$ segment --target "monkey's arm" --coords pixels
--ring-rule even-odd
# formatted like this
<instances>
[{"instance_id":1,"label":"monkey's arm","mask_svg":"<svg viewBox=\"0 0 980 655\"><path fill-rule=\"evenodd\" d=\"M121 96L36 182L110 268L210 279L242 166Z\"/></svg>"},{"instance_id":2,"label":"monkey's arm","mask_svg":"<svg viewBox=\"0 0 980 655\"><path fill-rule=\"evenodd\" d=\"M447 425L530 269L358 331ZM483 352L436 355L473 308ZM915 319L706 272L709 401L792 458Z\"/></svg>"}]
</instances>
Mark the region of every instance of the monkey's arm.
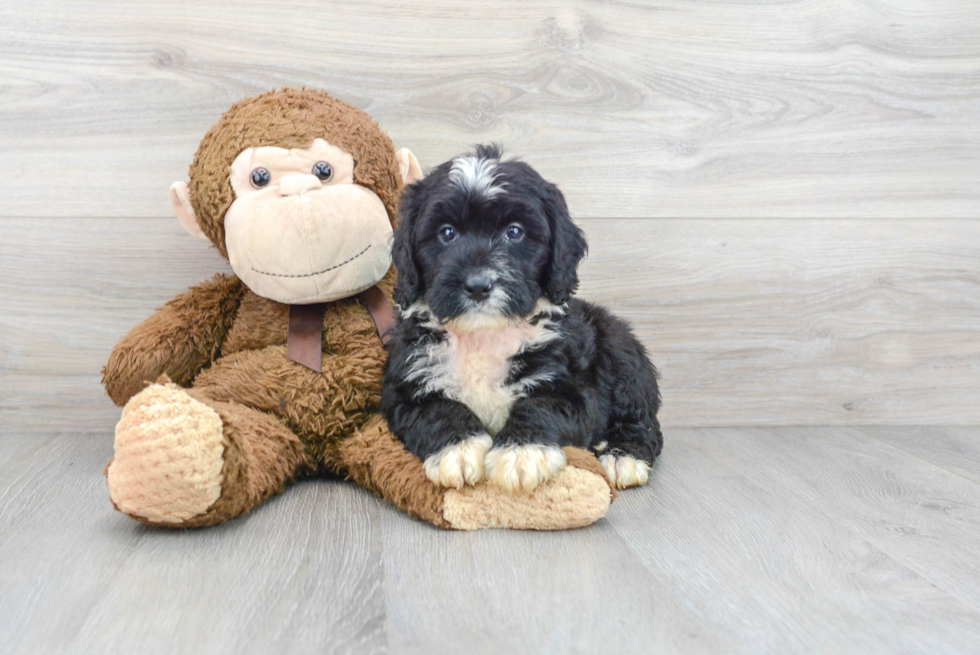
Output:
<instances>
[{"instance_id":1,"label":"monkey's arm","mask_svg":"<svg viewBox=\"0 0 980 655\"><path fill-rule=\"evenodd\" d=\"M103 371L103 383L109 396L120 407L144 387L145 382L155 380L165 374L178 385L188 386L200 370L216 357L231 325L246 287L238 278L231 275L219 274L210 280L192 288L174 298L156 313L137 326L115 346Z\"/></svg>"}]
</instances>

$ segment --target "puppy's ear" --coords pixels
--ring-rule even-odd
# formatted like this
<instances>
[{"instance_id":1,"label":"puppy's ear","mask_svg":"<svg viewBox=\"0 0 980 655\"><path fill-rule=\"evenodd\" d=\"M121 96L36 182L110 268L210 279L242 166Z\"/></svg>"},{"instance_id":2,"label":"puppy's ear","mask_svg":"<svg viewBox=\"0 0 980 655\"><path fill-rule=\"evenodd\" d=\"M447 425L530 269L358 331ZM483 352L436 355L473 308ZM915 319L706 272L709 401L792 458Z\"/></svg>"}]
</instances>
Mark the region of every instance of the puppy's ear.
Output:
<instances>
[{"instance_id":1,"label":"puppy's ear","mask_svg":"<svg viewBox=\"0 0 980 655\"><path fill-rule=\"evenodd\" d=\"M420 272L415 262L414 251L415 225L422 208L424 194L421 188L425 181L420 181L405 187L398 204L399 222L394 232L392 251L392 259L398 274L398 279L394 294L395 301L403 308L407 308L413 304L422 293L422 284Z\"/></svg>"},{"instance_id":2,"label":"puppy's ear","mask_svg":"<svg viewBox=\"0 0 980 655\"><path fill-rule=\"evenodd\" d=\"M577 267L587 251L587 244L583 231L574 224L570 218L564 196L555 185L548 183L543 198L544 210L547 216L551 231L550 258L541 283L550 301L557 305L565 304L578 287Z\"/></svg>"}]
</instances>

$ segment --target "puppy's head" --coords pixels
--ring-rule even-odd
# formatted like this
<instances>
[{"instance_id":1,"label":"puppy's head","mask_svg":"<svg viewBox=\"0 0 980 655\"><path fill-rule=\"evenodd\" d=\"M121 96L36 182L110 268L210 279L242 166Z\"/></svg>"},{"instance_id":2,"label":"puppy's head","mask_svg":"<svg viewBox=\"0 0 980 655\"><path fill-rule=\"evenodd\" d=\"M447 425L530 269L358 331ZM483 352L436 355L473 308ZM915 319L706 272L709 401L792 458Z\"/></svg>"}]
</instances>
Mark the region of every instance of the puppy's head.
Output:
<instances>
[{"instance_id":1,"label":"puppy's head","mask_svg":"<svg viewBox=\"0 0 980 655\"><path fill-rule=\"evenodd\" d=\"M501 151L495 146L478 146L472 154L460 156L435 168L426 178L406 188L400 201L400 221L394 237L393 259L399 275L395 298L404 309L422 299L441 322L452 322L462 329L482 329L496 327L532 314L541 298L559 306L567 301L578 285L577 266L588 248L582 231L572 223L562 193L527 164L517 161L501 161Z\"/></svg>"}]
</instances>

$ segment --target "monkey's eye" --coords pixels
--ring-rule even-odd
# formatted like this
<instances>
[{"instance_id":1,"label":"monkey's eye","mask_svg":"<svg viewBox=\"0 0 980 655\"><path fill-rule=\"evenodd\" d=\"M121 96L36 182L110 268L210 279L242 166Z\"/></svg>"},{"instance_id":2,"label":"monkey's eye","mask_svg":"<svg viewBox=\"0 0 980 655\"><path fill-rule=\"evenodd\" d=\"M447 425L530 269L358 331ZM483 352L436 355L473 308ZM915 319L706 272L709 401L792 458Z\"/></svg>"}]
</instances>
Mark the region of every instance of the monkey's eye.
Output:
<instances>
[{"instance_id":1,"label":"monkey's eye","mask_svg":"<svg viewBox=\"0 0 980 655\"><path fill-rule=\"evenodd\" d=\"M518 242L523 239L525 232L521 225L516 223L510 225L505 231L505 235L507 239L514 242Z\"/></svg>"},{"instance_id":2,"label":"monkey's eye","mask_svg":"<svg viewBox=\"0 0 980 655\"><path fill-rule=\"evenodd\" d=\"M456 240L457 236L455 229L452 226L446 225L439 229L438 235L439 239L442 243L447 244L452 242Z\"/></svg>"},{"instance_id":3,"label":"monkey's eye","mask_svg":"<svg viewBox=\"0 0 980 655\"><path fill-rule=\"evenodd\" d=\"M271 180L271 173L264 167L255 168L251 173L250 178L251 185L256 188L261 188L267 186Z\"/></svg>"},{"instance_id":4,"label":"monkey's eye","mask_svg":"<svg viewBox=\"0 0 980 655\"><path fill-rule=\"evenodd\" d=\"M330 164L325 161L320 161L315 164L311 173L324 182L329 181L333 175L333 170Z\"/></svg>"}]
</instances>

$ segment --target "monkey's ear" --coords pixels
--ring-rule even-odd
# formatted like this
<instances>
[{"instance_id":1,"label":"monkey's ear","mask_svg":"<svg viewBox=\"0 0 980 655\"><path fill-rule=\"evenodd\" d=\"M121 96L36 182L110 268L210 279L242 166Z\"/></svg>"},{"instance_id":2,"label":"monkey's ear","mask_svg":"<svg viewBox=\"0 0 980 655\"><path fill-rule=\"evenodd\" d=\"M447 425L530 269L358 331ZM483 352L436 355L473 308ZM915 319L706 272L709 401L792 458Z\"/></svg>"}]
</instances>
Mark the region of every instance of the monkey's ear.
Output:
<instances>
[{"instance_id":1,"label":"monkey's ear","mask_svg":"<svg viewBox=\"0 0 980 655\"><path fill-rule=\"evenodd\" d=\"M418 181L423 177L421 169L418 161L414 154L407 148L401 148L396 153L396 159L399 165L400 172L404 186Z\"/></svg>"},{"instance_id":2,"label":"monkey's ear","mask_svg":"<svg viewBox=\"0 0 980 655\"><path fill-rule=\"evenodd\" d=\"M210 239L205 235L198 222L192 205L190 199L190 191L188 186L185 182L177 181L170 187L168 196L171 207L179 221L186 231L193 236L197 238L210 243Z\"/></svg>"},{"instance_id":3,"label":"monkey's ear","mask_svg":"<svg viewBox=\"0 0 980 655\"><path fill-rule=\"evenodd\" d=\"M392 251L392 260L397 270L398 277L394 295L395 301L404 309L410 307L423 292L421 274L416 264L414 254L415 224L422 207L423 194L419 192L420 184L413 184L406 187L399 201L399 223L394 233Z\"/></svg>"},{"instance_id":4,"label":"monkey's ear","mask_svg":"<svg viewBox=\"0 0 980 655\"><path fill-rule=\"evenodd\" d=\"M578 287L577 267L587 251L587 244L583 231L573 223L569 215L566 202L562 193L555 185L548 183L542 199L551 230L551 250L549 263L546 268L542 286L551 302L557 305L565 304Z\"/></svg>"}]
</instances>

